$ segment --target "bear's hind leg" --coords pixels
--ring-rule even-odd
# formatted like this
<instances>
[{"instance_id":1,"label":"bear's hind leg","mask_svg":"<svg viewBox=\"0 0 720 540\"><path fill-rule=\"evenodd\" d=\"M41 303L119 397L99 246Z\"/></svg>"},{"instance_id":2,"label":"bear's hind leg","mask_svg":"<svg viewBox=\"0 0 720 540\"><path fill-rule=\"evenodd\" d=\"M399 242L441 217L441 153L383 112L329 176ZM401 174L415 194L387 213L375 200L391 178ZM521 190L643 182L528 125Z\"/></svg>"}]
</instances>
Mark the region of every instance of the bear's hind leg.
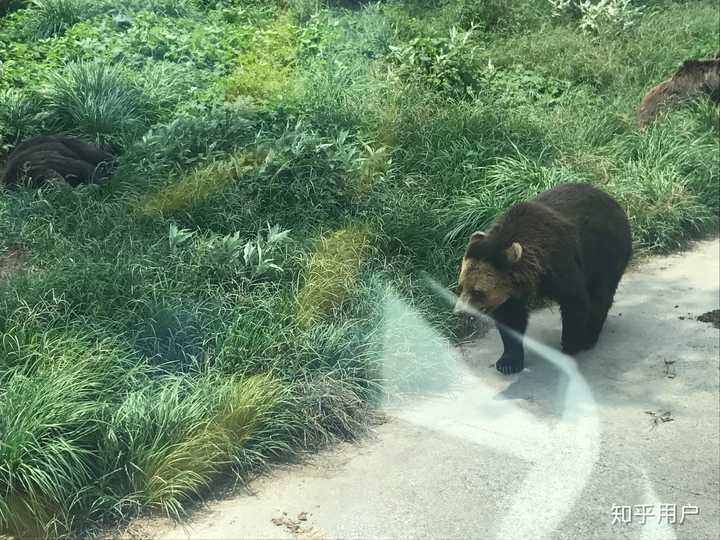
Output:
<instances>
[{"instance_id":1,"label":"bear's hind leg","mask_svg":"<svg viewBox=\"0 0 720 540\"><path fill-rule=\"evenodd\" d=\"M605 286L597 286L590 294L591 304L587 333L588 339L590 346L594 346L598 340L605 323L609 310L612 306L616 289L616 286Z\"/></svg>"},{"instance_id":2,"label":"bear's hind leg","mask_svg":"<svg viewBox=\"0 0 720 540\"><path fill-rule=\"evenodd\" d=\"M95 172L95 165L85 161L64 156L57 158L53 155L53 159L49 159L47 163L62 176L69 185L74 186L91 181Z\"/></svg>"},{"instance_id":3,"label":"bear's hind leg","mask_svg":"<svg viewBox=\"0 0 720 540\"><path fill-rule=\"evenodd\" d=\"M590 315L590 303L586 294L578 294L578 295L562 299L560 303L562 322L562 350L567 354L573 354L591 347L587 329L588 322Z\"/></svg>"}]
</instances>

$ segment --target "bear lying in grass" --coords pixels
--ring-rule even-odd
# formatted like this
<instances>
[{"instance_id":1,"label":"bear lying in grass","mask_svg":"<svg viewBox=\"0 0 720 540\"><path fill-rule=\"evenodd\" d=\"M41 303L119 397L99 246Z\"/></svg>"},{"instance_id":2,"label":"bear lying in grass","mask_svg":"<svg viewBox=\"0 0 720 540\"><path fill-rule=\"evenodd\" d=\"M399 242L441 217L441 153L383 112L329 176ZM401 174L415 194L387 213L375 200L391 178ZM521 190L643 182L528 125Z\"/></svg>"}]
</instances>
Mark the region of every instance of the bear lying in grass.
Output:
<instances>
[{"instance_id":1,"label":"bear lying in grass","mask_svg":"<svg viewBox=\"0 0 720 540\"><path fill-rule=\"evenodd\" d=\"M9 156L5 173L3 179L3 183L12 187L27 178L31 187L38 187L52 178L60 177L73 186L94 181L104 173L102 165L109 165L114 159L112 155L89 143L67 136L55 135L51 136L37 136L18 144Z\"/></svg>"},{"instance_id":2,"label":"bear lying in grass","mask_svg":"<svg viewBox=\"0 0 720 540\"><path fill-rule=\"evenodd\" d=\"M515 204L500 216L488 232L476 232L471 237L462 262L459 279L459 296L455 308L455 314L472 315L477 312L489 313L495 321L503 342L504 352L496 364L497 370L505 374L520 372L524 366L524 353L522 341L528 322L528 300L533 295L553 299L560 304L562 319L562 348L565 353L572 354L593 347L600 334L617 287L629 261L632 251L631 229L626 214L617 202L605 193L587 184L569 183L541 193L531 200Z\"/></svg>"},{"instance_id":3,"label":"bear lying in grass","mask_svg":"<svg viewBox=\"0 0 720 540\"><path fill-rule=\"evenodd\" d=\"M720 51L713 60L689 60L683 63L670 78L662 82L653 88L644 96L637 113L637 122L640 127L645 127L651 123L662 110L679 102L683 99L690 98L705 94L713 103L720 103Z\"/></svg>"}]
</instances>

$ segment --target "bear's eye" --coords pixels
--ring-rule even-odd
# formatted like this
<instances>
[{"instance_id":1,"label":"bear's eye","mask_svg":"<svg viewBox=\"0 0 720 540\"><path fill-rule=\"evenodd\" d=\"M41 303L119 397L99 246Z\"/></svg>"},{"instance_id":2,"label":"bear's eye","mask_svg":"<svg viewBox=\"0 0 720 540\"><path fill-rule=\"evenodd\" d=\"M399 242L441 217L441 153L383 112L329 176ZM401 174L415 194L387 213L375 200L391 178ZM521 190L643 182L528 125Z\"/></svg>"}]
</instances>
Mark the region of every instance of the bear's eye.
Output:
<instances>
[{"instance_id":1,"label":"bear's eye","mask_svg":"<svg viewBox=\"0 0 720 540\"><path fill-rule=\"evenodd\" d=\"M472 293L473 298L477 300L481 300L486 296L484 292L480 290L473 290Z\"/></svg>"}]
</instances>

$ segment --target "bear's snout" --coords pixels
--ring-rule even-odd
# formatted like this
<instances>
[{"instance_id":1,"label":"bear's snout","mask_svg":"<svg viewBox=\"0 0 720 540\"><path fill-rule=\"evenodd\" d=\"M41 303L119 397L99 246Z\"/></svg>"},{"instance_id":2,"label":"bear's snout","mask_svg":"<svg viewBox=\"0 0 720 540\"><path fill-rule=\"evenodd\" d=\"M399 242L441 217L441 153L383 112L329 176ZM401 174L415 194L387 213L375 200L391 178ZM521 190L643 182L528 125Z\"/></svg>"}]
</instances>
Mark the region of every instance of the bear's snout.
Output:
<instances>
[{"instance_id":1,"label":"bear's snout","mask_svg":"<svg viewBox=\"0 0 720 540\"><path fill-rule=\"evenodd\" d=\"M477 310L460 297L456 302L453 309L453 315L463 317L467 317L474 318Z\"/></svg>"}]
</instances>

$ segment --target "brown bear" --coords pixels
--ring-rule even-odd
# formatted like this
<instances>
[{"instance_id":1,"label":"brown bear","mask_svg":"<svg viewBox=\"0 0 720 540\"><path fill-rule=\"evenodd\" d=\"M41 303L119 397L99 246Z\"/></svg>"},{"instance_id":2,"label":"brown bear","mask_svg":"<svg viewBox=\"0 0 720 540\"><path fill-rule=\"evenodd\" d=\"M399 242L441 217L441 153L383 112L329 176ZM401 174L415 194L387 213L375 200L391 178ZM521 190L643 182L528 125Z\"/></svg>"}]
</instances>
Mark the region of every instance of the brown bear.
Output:
<instances>
[{"instance_id":1,"label":"brown bear","mask_svg":"<svg viewBox=\"0 0 720 540\"><path fill-rule=\"evenodd\" d=\"M3 183L9 186L14 186L24 178L30 179L30 186L36 187L54 177L64 178L68 183L74 186L79 184L91 182L97 178L102 171L102 165L110 165L115 157L96 146L71 137L59 135L37 136L22 142L16 146L9 156L5 173L3 177Z\"/></svg>"},{"instance_id":2,"label":"brown bear","mask_svg":"<svg viewBox=\"0 0 720 540\"><path fill-rule=\"evenodd\" d=\"M515 204L501 215L488 232L476 232L471 236L463 259L458 282L459 295L454 312L459 315L471 315L478 312L488 313L495 321L504 345L504 352L496 364L497 370L505 374L520 372L524 366L523 336L528 322L528 301L534 295L555 300L560 304L562 320L562 348L565 353L572 354L593 347L598 339L618 285L632 254L632 243L630 225L625 212L617 202L606 193L587 184L567 183L541 193L532 199Z\"/></svg>"},{"instance_id":3,"label":"brown bear","mask_svg":"<svg viewBox=\"0 0 720 540\"><path fill-rule=\"evenodd\" d=\"M705 94L713 103L720 103L720 51L713 60L689 60L683 63L670 78L664 81L653 88L644 96L637 113L637 122L640 127L645 127L651 123L662 110L677 103L681 100Z\"/></svg>"}]
</instances>

